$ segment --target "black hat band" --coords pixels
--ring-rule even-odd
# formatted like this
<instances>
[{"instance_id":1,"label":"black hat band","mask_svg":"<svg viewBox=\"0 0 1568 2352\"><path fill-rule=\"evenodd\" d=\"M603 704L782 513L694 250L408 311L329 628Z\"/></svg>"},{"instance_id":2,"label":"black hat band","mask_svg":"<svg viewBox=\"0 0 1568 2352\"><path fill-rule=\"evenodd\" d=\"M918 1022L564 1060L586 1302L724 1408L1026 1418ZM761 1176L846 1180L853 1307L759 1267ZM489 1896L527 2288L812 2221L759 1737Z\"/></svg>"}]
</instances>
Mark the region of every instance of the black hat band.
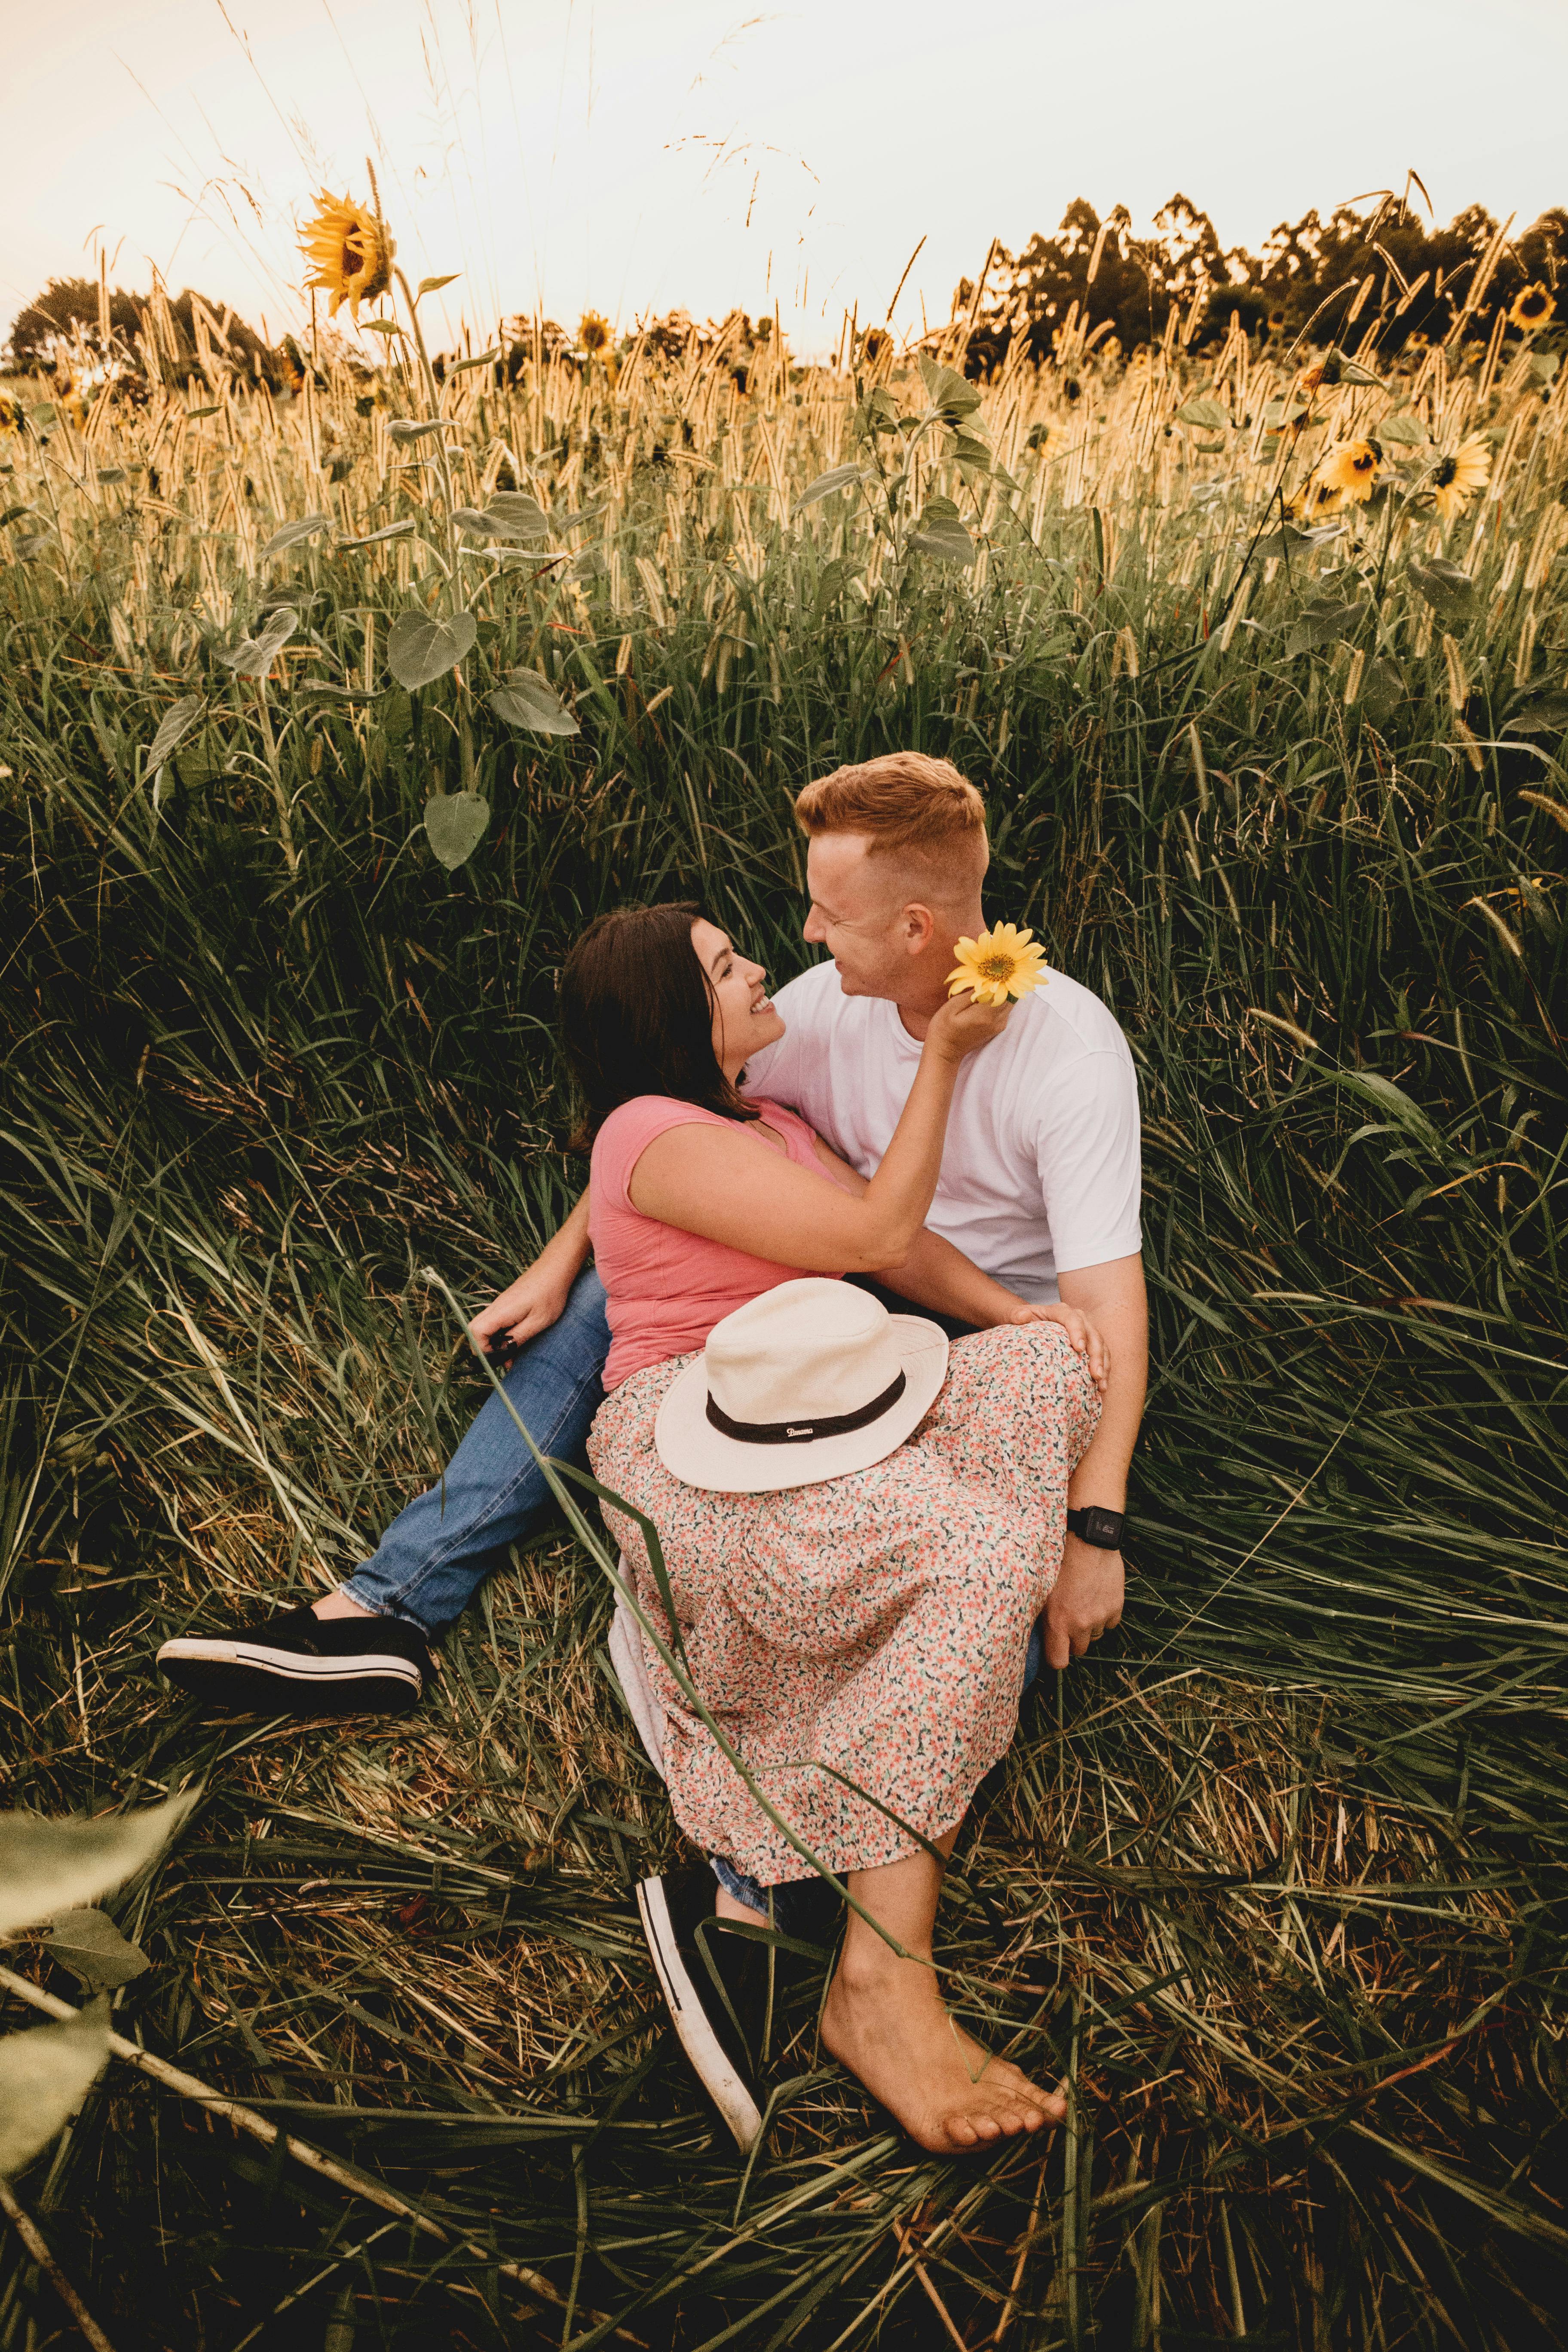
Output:
<instances>
[{"instance_id":1,"label":"black hat band","mask_svg":"<svg viewBox=\"0 0 1568 2352\"><path fill-rule=\"evenodd\" d=\"M710 1391L705 1411L710 1423L729 1438L750 1444L804 1444L855 1432L870 1424L889 1410L905 1392L906 1375L901 1368L892 1383L868 1405L849 1413L806 1420L766 1423L741 1421L731 1416L718 1404Z\"/></svg>"}]
</instances>

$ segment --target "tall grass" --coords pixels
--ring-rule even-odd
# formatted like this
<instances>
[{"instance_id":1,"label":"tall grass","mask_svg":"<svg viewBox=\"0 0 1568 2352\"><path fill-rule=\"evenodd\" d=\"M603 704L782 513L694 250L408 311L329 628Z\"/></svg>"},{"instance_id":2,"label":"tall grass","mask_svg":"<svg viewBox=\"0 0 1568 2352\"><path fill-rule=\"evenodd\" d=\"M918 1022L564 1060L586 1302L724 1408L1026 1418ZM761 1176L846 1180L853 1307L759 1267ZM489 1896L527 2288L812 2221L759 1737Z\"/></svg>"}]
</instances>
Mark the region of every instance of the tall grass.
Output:
<instances>
[{"instance_id":1,"label":"tall grass","mask_svg":"<svg viewBox=\"0 0 1568 2352\"><path fill-rule=\"evenodd\" d=\"M21 2192L118 2345L592 2343L612 2320L647 2345L1486 2345L1553 2341L1568 2241L1561 2198L1564 1663L1563 1387L1565 394L1526 347L1434 351L1295 398L1295 361L1237 336L1198 368L1173 326L1163 348L1111 371L1073 340L914 437L941 398L902 360L809 371L763 347L741 392L722 351L447 378L458 497L531 489L552 529L458 559L479 635L463 672L410 698L387 680L391 620L450 594L438 532L344 546L436 506L436 476L387 433L413 390L331 369L287 409L230 384L15 434L0 693L5 929L5 1714L12 1802L104 1808L205 1778L198 1824L121 1911L159 1964L120 1998L145 2043L385 2178L495 2263L429 2244L126 2075L111 2075ZM1146 1254L1157 1322L1127 1627L1035 1706L977 1808L942 1920L956 2000L983 2031L1073 2086L1067 2129L975 2166L921 2158L818 2052L809 1972L780 2000L765 2145L743 2171L716 2137L661 2023L628 1890L678 1841L605 1670L606 1594L580 1553L550 1538L496 1580L447 1649L440 1696L412 1726L205 1727L158 1693L147 1660L164 1632L321 1589L436 1470L480 1393L419 1265L477 1299L527 1256L574 1192L551 1039L555 969L583 920L619 898L695 889L782 974L805 961L790 793L812 772L900 743L951 753L989 794L994 904L1116 1009L1137 1054L1146 1118ZM1326 445L1371 432L1408 477L1320 540L1279 530L1279 508ZM427 793L473 784L492 812L479 849L447 877L420 825ZM1490 435L1491 484L1445 525L1420 494L1431 448ZM486 691L516 665L548 678L582 732L546 738L504 724ZM265 687L216 658L285 603L301 620ZM56 2314L8 2248L0 2342L42 2342ZM155 774L148 749L174 703L199 694L201 719ZM967 563L913 545L943 520L973 538ZM802 491L850 463L867 478L799 506ZM316 513L317 534L265 557L281 525Z\"/></svg>"}]
</instances>

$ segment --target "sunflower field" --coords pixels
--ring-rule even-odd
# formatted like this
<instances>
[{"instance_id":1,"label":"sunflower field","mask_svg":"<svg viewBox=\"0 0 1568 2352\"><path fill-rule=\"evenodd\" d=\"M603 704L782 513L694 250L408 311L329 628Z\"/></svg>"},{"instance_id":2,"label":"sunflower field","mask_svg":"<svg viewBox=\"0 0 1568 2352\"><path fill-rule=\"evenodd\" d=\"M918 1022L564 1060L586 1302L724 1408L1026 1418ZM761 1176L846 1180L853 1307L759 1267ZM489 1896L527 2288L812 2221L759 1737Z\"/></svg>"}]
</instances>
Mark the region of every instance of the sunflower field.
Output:
<instances>
[{"instance_id":1,"label":"sunflower field","mask_svg":"<svg viewBox=\"0 0 1568 2352\"><path fill-rule=\"evenodd\" d=\"M847 328L831 363L802 364L783 340L597 338L429 362L417 305L363 209L351 273L383 310L374 368L316 350L291 397L247 385L211 347L181 383L144 337L142 398L22 399L0 439L0 878L3 953L0 1757L9 1807L106 1817L199 1791L177 1837L115 1897L114 2053L72 2120L5 2192L0 2347L76 2342L62 2281L117 2352L164 2347L1524 2347L1559 2343L1564 2298L1568 1643L1563 1536L1568 396L1552 329L1468 300L1445 340L1384 353L1376 303L1315 348L1268 329L1200 341L1196 302L1127 356L1068 312L1043 360L1021 338L979 382L965 373L970 317L913 353ZM334 1726L205 1721L153 1680L161 1638L329 1586L437 1470L485 1391L447 1302L485 1299L539 1246L578 1192L552 1034L563 949L602 907L690 892L782 979L807 961L791 793L813 773L900 745L950 755L986 793L995 853L990 902L1116 1010L1138 1059L1146 1126L1145 1254L1156 1322L1124 1628L1036 1699L971 1817L939 1919L939 1953L966 2021L1071 2095L1065 2128L969 2163L922 2156L818 2049L819 1972L780 1984L761 2147L740 2165L666 2029L631 1891L679 1842L607 1669L608 1583L564 1527L518 1556L445 1644L440 1688L415 1717ZM0 1975L7 2030L81 2003L106 1969L57 1937L18 1937Z\"/></svg>"}]
</instances>

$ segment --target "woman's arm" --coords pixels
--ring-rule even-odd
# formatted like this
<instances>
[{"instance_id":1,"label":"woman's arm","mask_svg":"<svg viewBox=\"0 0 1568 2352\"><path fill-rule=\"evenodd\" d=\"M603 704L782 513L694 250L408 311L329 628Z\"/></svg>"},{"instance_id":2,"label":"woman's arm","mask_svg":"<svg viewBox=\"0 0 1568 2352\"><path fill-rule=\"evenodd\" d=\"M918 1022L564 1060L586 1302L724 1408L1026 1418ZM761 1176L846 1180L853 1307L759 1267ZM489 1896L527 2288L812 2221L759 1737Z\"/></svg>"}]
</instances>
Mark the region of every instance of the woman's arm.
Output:
<instances>
[{"instance_id":1,"label":"woman's arm","mask_svg":"<svg viewBox=\"0 0 1568 2352\"><path fill-rule=\"evenodd\" d=\"M1076 1351L1087 1355L1090 1372L1103 1396L1110 1376L1110 1352L1098 1326L1078 1308L1063 1304L1025 1302L984 1273L947 1240L923 1227L907 1258L880 1271L886 1286L911 1303L984 1328L1049 1320L1058 1323ZM822 1163L847 1190L864 1192L867 1181L816 1137L814 1149Z\"/></svg>"},{"instance_id":2,"label":"woman's arm","mask_svg":"<svg viewBox=\"0 0 1568 2352\"><path fill-rule=\"evenodd\" d=\"M715 1129L705 1122L675 1127L654 1139L638 1158L628 1187L633 1204L641 1213L774 1262L826 1272L878 1271L903 1261L914 1245L936 1188L954 1082L962 1060L1002 1033L1011 1008L981 1007L966 993L946 1002L931 1023L913 1085L882 1163L858 1197L825 1184L741 1129Z\"/></svg>"}]
</instances>

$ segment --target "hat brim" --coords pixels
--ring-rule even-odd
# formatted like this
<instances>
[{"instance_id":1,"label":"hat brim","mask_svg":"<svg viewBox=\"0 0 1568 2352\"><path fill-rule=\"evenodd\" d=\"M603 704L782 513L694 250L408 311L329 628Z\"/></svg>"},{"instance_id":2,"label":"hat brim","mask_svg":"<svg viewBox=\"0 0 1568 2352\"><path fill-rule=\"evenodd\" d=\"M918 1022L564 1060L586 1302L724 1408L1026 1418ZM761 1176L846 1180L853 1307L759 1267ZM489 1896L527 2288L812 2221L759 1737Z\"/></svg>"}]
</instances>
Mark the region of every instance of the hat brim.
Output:
<instances>
[{"instance_id":1,"label":"hat brim","mask_svg":"<svg viewBox=\"0 0 1568 2352\"><path fill-rule=\"evenodd\" d=\"M660 1404L655 1425L655 1446L666 1467L682 1483L713 1492L771 1493L827 1481L869 1467L885 1458L909 1437L935 1401L946 1377L949 1342L939 1326L921 1317L892 1314L889 1318L889 1333L905 1375L905 1390L887 1412L863 1429L801 1444L753 1444L728 1437L707 1419L708 1388L704 1360L700 1355L672 1383Z\"/></svg>"}]
</instances>

